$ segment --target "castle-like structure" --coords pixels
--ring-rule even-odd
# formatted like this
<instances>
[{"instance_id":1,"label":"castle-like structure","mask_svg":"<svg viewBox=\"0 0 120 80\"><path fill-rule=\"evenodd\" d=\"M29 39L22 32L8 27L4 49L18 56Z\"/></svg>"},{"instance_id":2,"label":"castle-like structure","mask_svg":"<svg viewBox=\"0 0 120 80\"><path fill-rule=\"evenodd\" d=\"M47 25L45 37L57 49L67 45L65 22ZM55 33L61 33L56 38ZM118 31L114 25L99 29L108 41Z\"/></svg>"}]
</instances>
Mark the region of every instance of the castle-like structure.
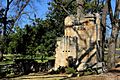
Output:
<instances>
[{"instance_id":1,"label":"castle-like structure","mask_svg":"<svg viewBox=\"0 0 120 80\"><path fill-rule=\"evenodd\" d=\"M97 13L96 12L93 16L93 14L89 14L85 16L79 20L76 20L78 19L74 17L76 16L71 15L66 17L64 21L64 26L65 24L64 31L64 36L57 39L57 45L55 59L55 69L59 68L60 66L65 67L69 66L69 62L69 58L71 58L72 61L70 61L71 62L73 62L74 66L75 64L77 70L79 71L85 69L85 64L90 63L90 64L94 64L97 63L97 57L96 53L97 49L97 44L100 40L101 29L100 26L100 15Z\"/></svg>"}]
</instances>

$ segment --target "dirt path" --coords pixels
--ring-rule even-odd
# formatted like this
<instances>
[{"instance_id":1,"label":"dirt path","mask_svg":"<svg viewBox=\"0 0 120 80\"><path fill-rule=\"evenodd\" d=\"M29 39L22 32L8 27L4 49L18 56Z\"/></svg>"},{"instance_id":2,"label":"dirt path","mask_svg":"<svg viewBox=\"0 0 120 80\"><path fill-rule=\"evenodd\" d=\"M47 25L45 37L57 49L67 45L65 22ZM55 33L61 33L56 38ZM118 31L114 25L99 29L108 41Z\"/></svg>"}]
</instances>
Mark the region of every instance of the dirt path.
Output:
<instances>
[{"instance_id":1,"label":"dirt path","mask_svg":"<svg viewBox=\"0 0 120 80\"><path fill-rule=\"evenodd\" d=\"M32 73L28 75L22 75L24 76L9 79L7 80L120 80L120 73L106 73L98 75L92 75L77 77L69 77L71 78L67 77L69 75L65 74L60 74L48 75L36 73Z\"/></svg>"},{"instance_id":2,"label":"dirt path","mask_svg":"<svg viewBox=\"0 0 120 80\"><path fill-rule=\"evenodd\" d=\"M112 69L111 72L97 75L91 75L76 77L68 77L68 74L56 74L52 75L43 73L30 73L29 75L25 75L18 77L7 79L2 79L5 80L120 80L120 68L114 68L116 69Z\"/></svg>"},{"instance_id":3,"label":"dirt path","mask_svg":"<svg viewBox=\"0 0 120 80\"><path fill-rule=\"evenodd\" d=\"M19 77L8 79L11 80L58 80L66 78L68 75L66 74L56 74L52 75L48 74L34 73L32 73L28 75L24 75Z\"/></svg>"}]
</instances>

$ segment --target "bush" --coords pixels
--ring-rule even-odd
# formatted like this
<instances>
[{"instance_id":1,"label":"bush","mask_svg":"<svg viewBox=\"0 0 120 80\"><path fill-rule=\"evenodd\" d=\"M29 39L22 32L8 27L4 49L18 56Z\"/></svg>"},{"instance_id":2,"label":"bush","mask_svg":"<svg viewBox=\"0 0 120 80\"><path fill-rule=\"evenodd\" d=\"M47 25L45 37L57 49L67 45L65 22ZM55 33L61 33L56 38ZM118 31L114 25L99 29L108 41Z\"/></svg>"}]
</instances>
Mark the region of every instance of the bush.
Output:
<instances>
[{"instance_id":1,"label":"bush","mask_svg":"<svg viewBox=\"0 0 120 80\"><path fill-rule=\"evenodd\" d=\"M73 69L73 68L69 67L65 69L65 70L67 74L73 73L74 75L76 71Z\"/></svg>"}]
</instances>

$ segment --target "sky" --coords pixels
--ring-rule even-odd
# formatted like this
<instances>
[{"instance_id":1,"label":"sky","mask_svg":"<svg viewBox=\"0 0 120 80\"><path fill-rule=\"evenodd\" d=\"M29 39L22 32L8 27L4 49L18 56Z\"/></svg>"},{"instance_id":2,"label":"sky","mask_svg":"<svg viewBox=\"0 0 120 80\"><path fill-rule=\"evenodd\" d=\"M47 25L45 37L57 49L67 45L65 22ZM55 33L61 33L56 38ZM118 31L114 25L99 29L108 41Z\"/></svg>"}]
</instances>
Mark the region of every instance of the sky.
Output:
<instances>
[{"instance_id":1,"label":"sky","mask_svg":"<svg viewBox=\"0 0 120 80\"><path fill-rule=\"evenodd\" d=\"M47 3L51 1L52 0L41 0L41 5L38 6L39 9L38 14L39 12L39 17L44 19L46 15L46 14L48 11L48 7ZM115 6L116 0L111 0L111 3L113 11L115 10ZM114 14L114 13L113 12L113 14Z\"/></svg>"},{"instance_id":2,"label":"sky","mask_svg":"<svg viewBox=\"0 0 120 80\"><path fill-rule=\"evenodd\" d=\"M111 0L111 3L113 12L115 11L115 6L116 0ZM113 13L113 14L114 14L115 13Z\"/></svg>"},{"instance_id":3,"label":"sky","mask_svg":"<svg viewBox=\"0 0 120 80\"><path fill-rule=\"evenodd\" d=\"M39 0L39 2L37 0L33 0L37 2L34 2L34 4L32 4L34 6L32 10L31 8L28 6L28 8L26 8L26 11L28 11L28 12L31 11L30 14L29 14L31 18L34 18L34 12L36 14L36 18L45 19L46 18L46 15L50 11L48 10L49 5L48 4L51 0ZM26 15L21 16L23 17L23 20L20 22L22 24L19 26L24 27L24 25L26 25L26 24L31 24L31 21L28 20L28 18L25 18L26 17ZM22 22L22 23L21 22Z\"/></svg>"},{"instance_id":4,"label":"sky","mask_svg":"<svg viewBox=\"0 0 120 80\"><path fill-rule=\"evenodd\" d=\"M114 15L115 7L116 0L111 0L111 2L113 13ZM107 16L107 21L106 19L107 26L111 27L111 22L109 16ZM111 29L109 28L107 28L106 34L107 32L106 37L110 37L111 31Z\"/></svg>"},{"instance_id":5,"label":"sky","mask_svg":"<svg viewBox=\"0 0 120 80\"><path fill-rule=\"evenodd\" d=\"M30 24L32 22L27 18L29 17L34 19L34 14L36 14L36 18L45 19L46 17L47 12L48 14L48 6L49 8L48 2L52 1L50 0L31 0L31 1L28 6L26 6L25 10L22 12L24 12L30 15L31 16L29 16L25 14L22 15L20 20L19 21L16 25L16 26L19 25L20 27L24 27L26 24ZM17 13L14 11L14 7L12 7L12 3L10 6L10 8L13 8L11 9L9 11L8 16L13 16ZM8 0L0 0L0 10L2 7L6 8L7 2L6 1Z\"/></svg>"},{"instance_id":6,"label":"sky","mask_svg":"<svg viewBox=\"0 0 120 80\"><path fill-rule=\"evenodd\" d=\"M37 10L38 14L37 13L38 17L42 18L43 20L45 18L48 11L48 6L49 8L48 2L52 1L50 0L41 0L40 3L36 3L37 7L38 12Z\"/></svg>"}]
</instances>

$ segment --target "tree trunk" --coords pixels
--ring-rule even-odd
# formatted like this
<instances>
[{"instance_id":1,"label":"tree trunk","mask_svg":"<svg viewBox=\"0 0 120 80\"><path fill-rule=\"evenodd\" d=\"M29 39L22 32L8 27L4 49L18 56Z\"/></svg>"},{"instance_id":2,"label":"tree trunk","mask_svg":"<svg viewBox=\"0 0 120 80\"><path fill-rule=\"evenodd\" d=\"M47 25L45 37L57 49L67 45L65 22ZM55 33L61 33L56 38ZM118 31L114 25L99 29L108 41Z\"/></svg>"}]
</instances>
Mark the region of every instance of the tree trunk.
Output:
<instances>
[{"instance_id":1,"label":"tree trunk","mask_svg":"<svg viewBox=\"0 0 120 80\"><path fill-rule=\"evenodd\" d=\"M0 52L0 61L2 61L3 57L3 55L1 51Z\"/></svg>"},{"instance_id":2,"label":"tree trunk","mask_svg":"<svg viewBox=\"0 0 120 80\"><path fill-rule=\"evenodd\" d=\"M115 25L112 30L111 37L109 43L109 45L108 50L109 48L108 55L108 60L107 67L108 65L108 70L115 67L115 61L117 60L115 60L116 46L117 39L119 30L118 29Z\"/></svg>"},{"instance_id":3,"label":"tree trunk","mask_svg":"<svg viewBox=\"0 0 120 80\"><path fill-rule=\"evenodd\" d=\"M111 37L109 44L109 49L108 54L109 52L108 57L108 65L107 63L108 69L110 69L115 66L115 39L112 39Z\"/></svg>"},{"instance_id":4,"label":"tree trunk","mask_svg":"<svg viewBox=\"0 0 120 80\"><path fill-rule=\"evenodd\" d=\"M108 56L108 62L109 60L108 65L108 69L114 68L115 66L115 60L116 62L115 58L116 48L116 44L118 36L119 30L119 20L118 22L119 18L120 6L119 2L120 4L120 0L116 0L116 5L114 14L113 16L113 12L111 4L111 0L108 0L108 10L111 22L112 27L112 31L109 43L109 47Z\"/></svg>"},{"instance_id":5,"label":"tree trunk","mask_svg":"<svg viewBox=\"0 0 120 80\"><path fill-rule=\"evenodd\" d=\"M77 19L80 20L80 18L84 16L83 9L83 0L76 0L78 6L77 7Z\"/></svg>"},{"instance_id":6,"label":"tree trunk","mask_svg":"<svg viewBox=\"0 0 120 80\"><path fill-rule=\"evenodd\" d=\"M108 5L107 4L108 0L107 1L102 10L103 11L102 15L102 19L101 22L102 20L101 29L102 30L100 34L101 34L100 37L101 38L100 43L100 50L101 60L99 61L104 61L104 45L106 32L106 18L108 10Z\"/></svg>"}]
</instances>

